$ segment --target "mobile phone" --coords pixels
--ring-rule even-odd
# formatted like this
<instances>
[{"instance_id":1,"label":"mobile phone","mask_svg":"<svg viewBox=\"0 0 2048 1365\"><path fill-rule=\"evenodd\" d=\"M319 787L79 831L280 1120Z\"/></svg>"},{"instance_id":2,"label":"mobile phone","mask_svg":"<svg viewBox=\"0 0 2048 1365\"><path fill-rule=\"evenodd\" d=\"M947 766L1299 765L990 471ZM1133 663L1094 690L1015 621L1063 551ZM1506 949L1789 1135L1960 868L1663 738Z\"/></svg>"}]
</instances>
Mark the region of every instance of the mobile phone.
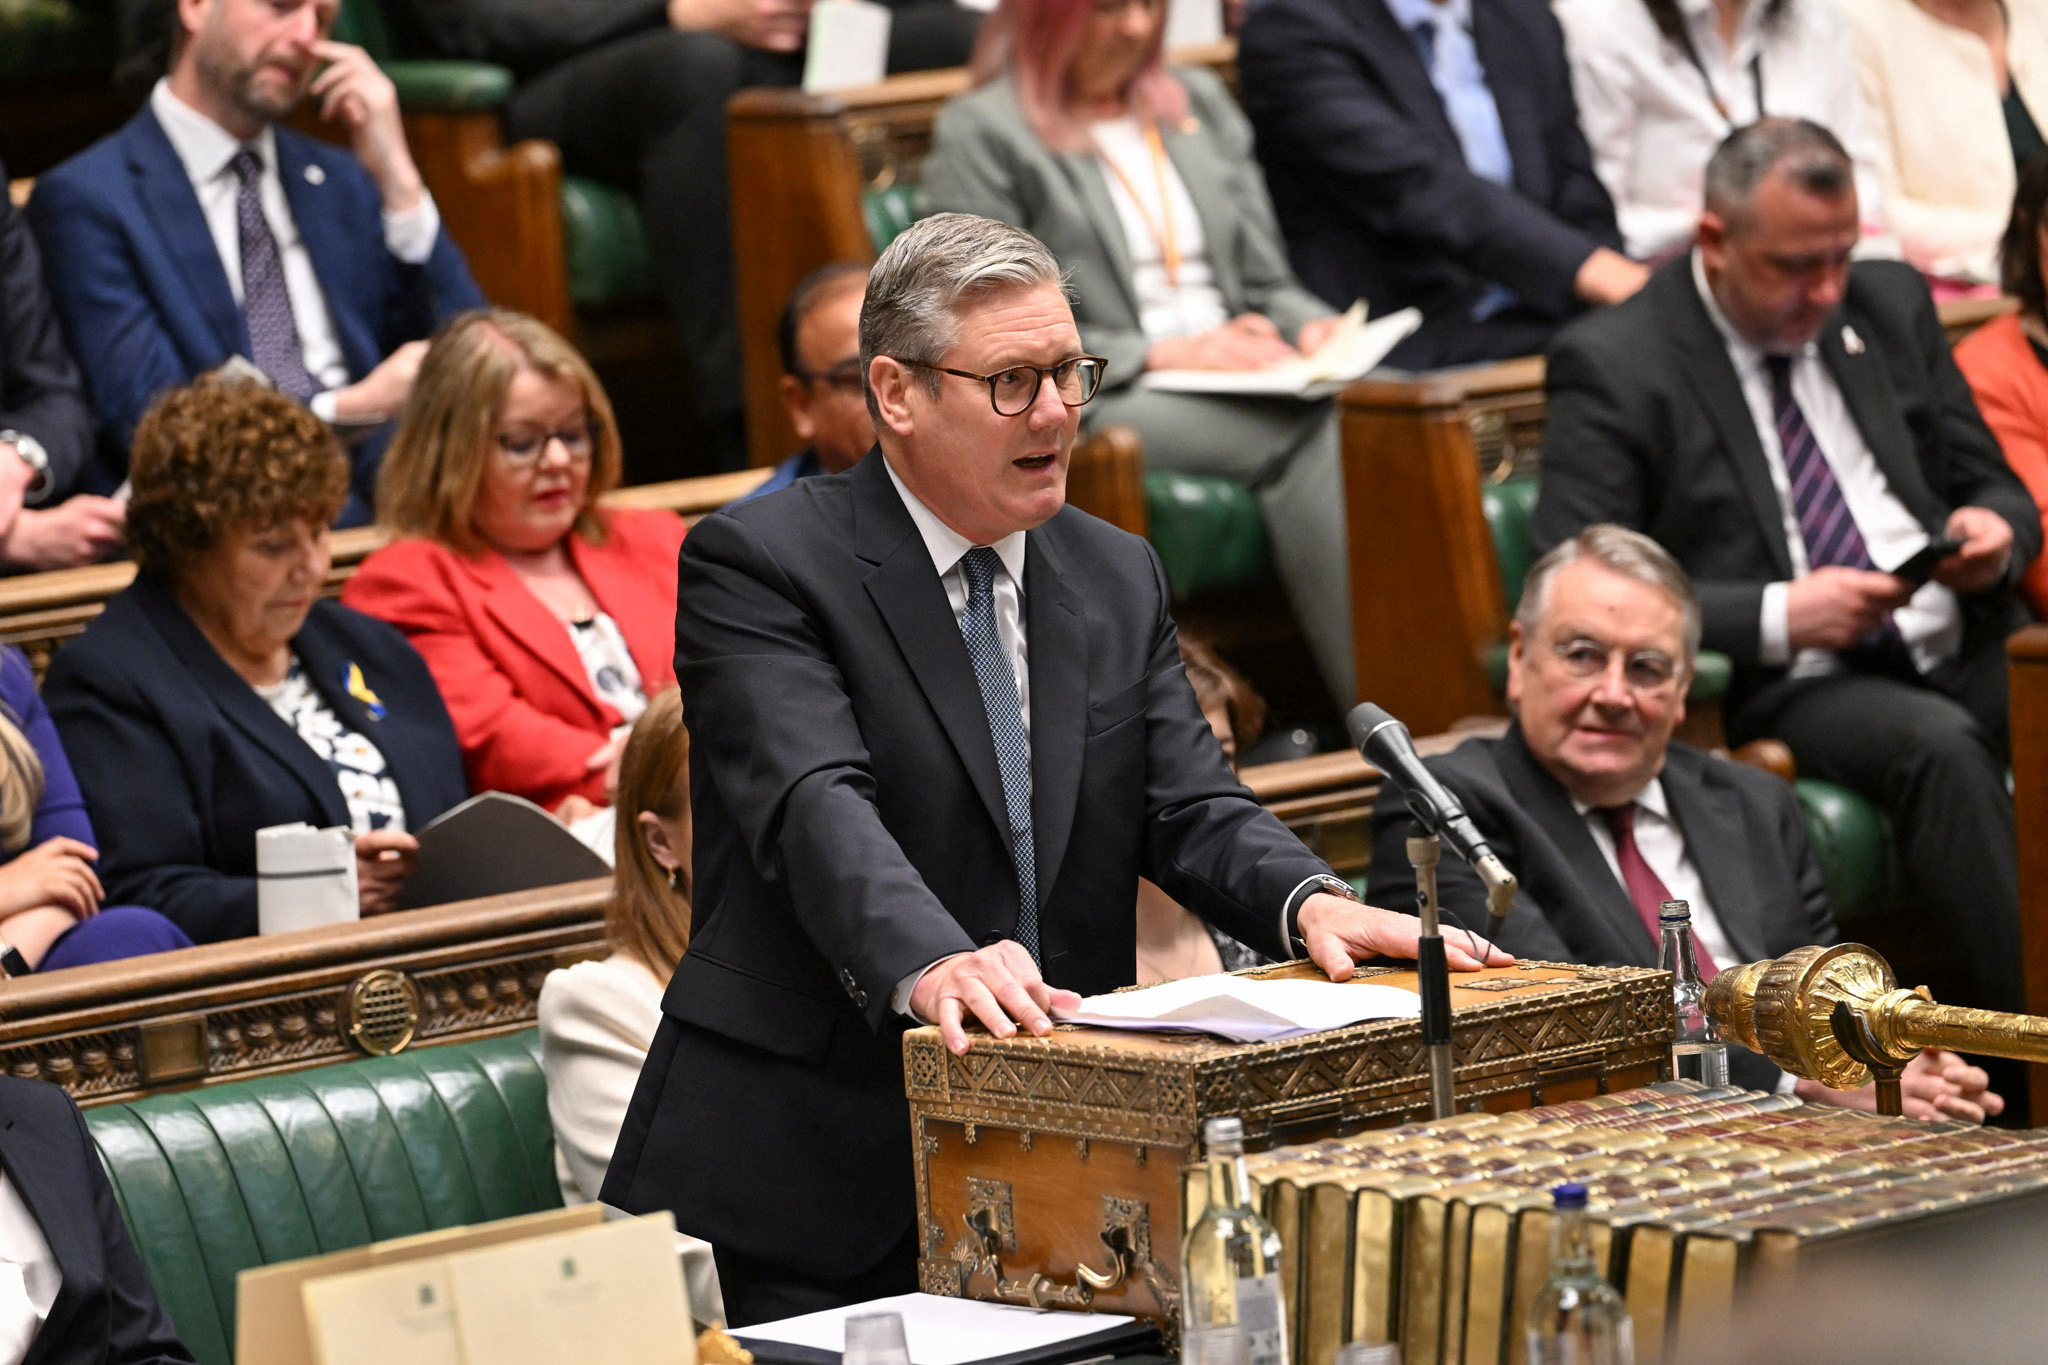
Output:
<instances>
[{"instance_id":1,"label":"mobile phone","mask_svg":"<svg viewBox=\"0 0 2048 1365\"><path fill-rule=\"evenodd\" d=\"M1940 561L1960 551L1964 547L1965 541L1941 538L1932 541L1890 572L1894 575L1917 586L1926 583L1932 576Z\"/></svg>"}]
</instances>

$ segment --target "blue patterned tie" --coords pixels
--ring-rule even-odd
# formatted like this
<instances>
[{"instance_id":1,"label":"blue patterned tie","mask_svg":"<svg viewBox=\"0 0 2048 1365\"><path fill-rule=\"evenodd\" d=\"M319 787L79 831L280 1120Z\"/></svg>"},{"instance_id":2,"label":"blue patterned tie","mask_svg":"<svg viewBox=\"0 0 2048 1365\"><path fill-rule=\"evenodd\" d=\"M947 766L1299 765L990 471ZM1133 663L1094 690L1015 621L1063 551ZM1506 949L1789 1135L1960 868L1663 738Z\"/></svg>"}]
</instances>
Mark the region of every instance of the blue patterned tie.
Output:
<instances>
[{"instance_id":1,"label":"blue patterned tie","mask_svg":"<svg viewBox=\"0 0 2048 1365\"><path fill-rule=\"evenodd\" d=\"M1764 359L1770 378L1774 418L1791 492L1794 511L1811 569L1834 566L1865 570L1876 568L1837 480L1791 390L1792 356L1768 355ZM1893 618L1888 613L1882 625L1867 634L1849 653L1860 653L1889 672L1914 666Z\"/></svg>"},{"instance_id":2,"label":"blue patterned tie","mask_svg":"<svg viewBox=\"0 0 2048 1365\"><path fill-rule=\"evenodd\" d=\"M984 704L998 762L1019 889L1019 912L1013 936L1038 962L1039 948L1031 806L1030 748L1013 668L997 627L993 585L1002 562L991 547L970 548L960 563L969 591L960 626Z\"/></svg>"},{"instance_id":3,"label":"blue patterned tie","mask_svg":"<svg viewBox=\"0 0 2048 1365\"><path fill-rule=\"evenodd\" d=\"M307 370L277 246L262 210L259 191L263 162L259 153L246 146L235 154L230 164L239 181L237 212L244 310L251 342L252 360L282 392L303 402L320 390Z\"/></svg>"}]
</instances>

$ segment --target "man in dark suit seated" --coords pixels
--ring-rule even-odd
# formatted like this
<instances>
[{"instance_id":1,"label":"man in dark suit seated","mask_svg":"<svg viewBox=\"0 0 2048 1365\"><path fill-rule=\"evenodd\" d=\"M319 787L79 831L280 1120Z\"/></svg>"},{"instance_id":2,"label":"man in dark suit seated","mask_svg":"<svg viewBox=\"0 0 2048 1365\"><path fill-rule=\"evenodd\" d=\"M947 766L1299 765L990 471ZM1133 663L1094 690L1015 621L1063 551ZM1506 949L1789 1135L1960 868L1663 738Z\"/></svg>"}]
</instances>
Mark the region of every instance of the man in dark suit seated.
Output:
<instances>
[{"instance_id":1,"label":"man in dark suit seated","mask_svg":"<svg viewBox=\"0 0 2048 1365\"><path fill-rule=\"evenodd\" d=\"M1709 162L1698 249L1662 268L1637 298L1566 328L1549 354L1541 494L1531 529L1540 550L1601 521L1646 531L1685 567L1702 599L1705 645L1732 655L1737 670L1725 704L1731 742L1773 735L1790 745L1802 773L1863 793L1889 815L1910 903L1954 953L1956 965L1901 963L1954 1003L2014 1011L2022 1007L2014 820L2007 785L2006 636L2022 617L2012 588L2041 547L2040 517L1977 413L1921 276L1897 262L1850 262L1860 222L1851 161L1829 132L1806 121L1766 120L1731 135ZM1924 571L1909 561L1961 544Z\"/></svg>"},{"instance_id":2,"label":"man in dark suit seated","mask_svg":"<svg viewBox=\"0 0 2048 1365\"><path fill-rule=\"evenodd\" d=\"M442 319L484 303L409 154L392 85L363 50L327 40L336 9L331 0L189 0L178 8L180 36L170 72L127 125L39 179L27 212L45 253L50 285L102 429L106 489L119 482L134 425L156 395L240 356L326 421L365 430L397 415L409 393L427 336ZM353 448L352 494L338 524L368 521L384 440L372 435ZM309 93L351 134L348 152L275 125Z\"/></svg>"},{"instance_id":3,"label":"man in dark suit seated","mask_svg":"<svg viewBox=\"0 0 2048 1365\"><path fill-rule=\"evenodd\" d=\"M1791 787L1770 773L1673 741L1701 635L1700 603L1679 567L1653 540L1619 527L1601 524L1555 547L1531 569L1511 628L1508 697L1518 719L1502 740L1471 740L1425 763L1456 797L1520 883L1500 943L1523 958L1604 965L1657 966L1659 909L1667 898L1689 902L1703 974L1837 939L1821 876ZM1904 1078L1910 1113L1978 1121L2004 1107L1980 1071L1950 1054L1928 1052L1915 1059ZM1390 904L1413 898L1415 884L1404 846L1414 827L1397 788L1386 785L1374 810L1371 884L1375 899ZM1486 910L1485 889L1467 865L1448 858L1439 864L1439 891L1447 922L1477 923ZM1768 1090L1781 1082L1769 1060L1734 1046L1730 1064L1736 1082ZM1874 1090L1840 1093L1803 1080L1796 1087L1804 1099L1874 1108Z\"/></svg>"},{"instance_id":4,"label":"man in dark suit seated","mask_svg":"<svg viewBox=\"0 0 2048 1365\"><path fill-rule=\"evenodd\" d=\"M111 499L72 493L93 450L93 426L80 378L67 350L46 288L39 252L22 213L0 193L0 565L18 569L53 569L94 562L119 545L125 510ZM0 165L0 189L8 183L5 168Z\"/></svg>"},{"instance_id":5,"label":"man in dark suit seated","mask_svg":"<svg viewBox=\"0 0 2048 1365\"><path fill-rule=\"evenodd\" d=\"M1138 877L1268 956L1310 955L1336 979L1370 953L1413 954L1415 920L1366 906L1236 781L1185 677L1160 562L1145 542L1062 504L1079 411L1100 385L1100 362L1084 354L1055 260L1034 237L988 219L941 213L906 230L875 265L861 319L861 358L881 455L700 522L685 543L678 576L677 671L691 732L697 914L601 1193L625 1210L673 1209L680 1228L714 1243L727 1313L735 1326L915 1288L916 1232L900 1032L912 1021L936 1022L952 1051L967 1050L969 1017L999 1036L1050 1032L1048 1010L1132 981ZM1453 966L1482 965L1458 947Z\"/></svg>"},{"instance_id":6,"label":"man in dark suit seated","mask_svg":"<svg viewBox=\"0 0 2048 1365\"><path fill-rule=\"evenodd\" d=\"M743 390L731 237L725 108L734 93L749 87L794 87L803 79L811 0L417 0L410 15L444 55L508 65L520 79L505 110L508 136L549 140L560 147L567 172L609 183L633 195L642 209L652 272L683 343L698 421L724 468L745 465ZM949 0L880 0L892 10L886 69L893 73L959 65L966 60L982 16Z\"/></svg>"},{"instance_id":7,"label":"man in dark suit seated","mask_svg":"<svg viewBox=\"0 0 2048 1365\"><path fill-rule=\"evenodd\" d=\"M1239 39L1238 65L1245 104L1294 268L1306 286L1340 309L1363 297L1377 316L1414 305L1424 313L1423 327L1393 351L1390 364L1425 369L1539 352L1558 325L1586 306L1617 302L1641 286L1646 270L1623 255L1613 205L1597 174L1578 120L1561 32L1545 0L1263 0L1250 8Z\"/></svg>"},{"instance_id":8,"label":"man in dark suit seated","mask_svg":"<svg viewBox=\"0 0 2048 1365\"><path fill-rule=\"evenodd\" d=\"M874 423L866 408L859 355L859 320L869 266L843 261L812 272L793 291L778 322L778 346L784 371L778 393L804 448L780 462L765 482L741 499L741 503L779 491L804 478L823 473L839 473L859 462L875 445Z\"/></svg>"}]
</instances>

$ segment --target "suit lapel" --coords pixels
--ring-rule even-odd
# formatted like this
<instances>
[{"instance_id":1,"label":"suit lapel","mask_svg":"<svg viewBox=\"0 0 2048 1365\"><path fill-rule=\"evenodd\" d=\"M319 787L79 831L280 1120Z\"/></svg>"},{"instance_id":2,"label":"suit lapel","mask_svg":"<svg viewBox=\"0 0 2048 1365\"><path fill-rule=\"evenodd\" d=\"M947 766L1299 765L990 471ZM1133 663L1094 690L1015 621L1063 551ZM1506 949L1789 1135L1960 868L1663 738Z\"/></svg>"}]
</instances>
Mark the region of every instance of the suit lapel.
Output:
<instances>
[{"instance_id":1,"label":"suit lapel","mask_svg":"<svg viewBox=\"0 0 2048 1365\"><path fill-rule=\"evenodd\" d=\"M1065 580L1047 526L1027 533L1024 613L1029 657L1033 827L1038 896L1041 908L1046 906L1069 840L1077 801L1087 718L1087 635L1084 608Z\"/></svg>"},{"instance_id":2,"label":"suit lapel","mask_svg":"<svg viewBox=\"0 0 2048 1365\"><path fill-rule=\"evenodd\" d=\"M356 259L358 245L350 241L338 212L339 207L324 171L313 162L311 141L279 127L275 139L281 182L298 232L327 305L330 322L351 375L364 375L384 357L374 354L365 354L347 320L362 311L338 305L349 288L368 276Z\"/></svg>"},{"instance_id":3,"label":"suit lapel","mask_svg":"<svg viewBox=\"0 0 2048 1365\"><path fill-rule=\"evenodd\" d=\"M1630 965L1655 965L1657 945L1651 941L1632 899L1595 841L1584 817L1577 812L1564 788L1535 760L1518 728L1512 728L1500 747L1500 762L1507 791L1529 794L1523 809L1564 857L1583 893L1586 910L1595 917Z\"/></svg>"},{"instance_id":4,"label":"suit lapel","mask_svg":"<svg viewBox=\"0 0 2048 1365\"><path fill-rule=\"evenodd\" d=\"M1667 803L1685 841L1687 852L1700 877L1715 916L1728 940L1744 962L1769 956L1764 927L1747 860L1743 855L1743 828L1739 797L1733 788L1712 779L1711 764L1721 761L1674 745L1669 752L1661 780Z\"/></svg>"},{"instance_id":5,"label":"suit lapel","mask_svg":"<svg viewBox=\"0 0 2048 1365\"><path fill-rule=\"evenodd\" d=\"M1055 152L1052 156L1101 242L1113 267L1110 272L1134 320L1140 316L1133 276L1133 267L1121 217L1116 210L1109 188L1104 162L1098 154Z\"/></svg>"},{"instance_id":6,"label":"suit lapel","mask_svg":"<svg viewBox=\"0 0 2048 1365\"><path fill-rule=\"evenodd\" d=\"M1473 0L1473 42L1481 68L1485 72L1510 157L1512 181L1521 193L1538 204L1549 203L1552 191L1542 136L1544 121L1529 84L1515 77L1527 64L1519 48L1522 38L1509 19L1486 0Z\"/></svg>"},{"instance_id":7,"label":"suit lapel","mask_svg":"<svg viewBox=\"0 0 2048 1365\"><path fill-rule=\"evenodd\" d=\"M1233 202L1222 168L1198 122L1190 114L1187 126L1162 130L1162 142L1193 203L1202 226L1208 260L1218 290L1233 315L1249 310L1249 304L1239 266L1240 223L1227 216L1227 207ZM1226 212L1220 222L1215 213Z\"/></svg>"},{"instance_id":8,"label":"suit lapel","mask_svg":"<svg viewBox=\"0 0 2048 1365\"><path fill-rule=\"evenodd\" d=\"M673 668L674 611L652 579L630 565L617 547L617 531L612 532L603 546L593 546L575 534L568 539L572 561L595 598L615 620L641 675L644 689L651 696Z\"/></svg>"},{"instance_id":9,"label":"suit lapel","mask_svg":"<svg viewBox=\"0 0 2048 1365\"><path fill-rule=\"evenodd\" d=\"M1420 121L1434 127L1444 148L1462 165L1463 152L1440 96L1421 57L1414 35L1404 30L1382 0L1366 0L1352 8L1368 32L1363 50L1378 65L1380 77L1396 101Z\"/></svg>"},{"instance_id":10,"label":"suit lapel","mask_svg":"<svg viewBox=\"0 0 2048 1365\"><path fill-rule=\"evenodd\" d=\"M925 543L891 483L879 451L856 466L851 479L855 494L855 546L858 557L875 566L863 581L867 591L964 766L990 820L1007 836L1009 826L988 718L958 624Z\"/></svg>"},{"instance_id":11,"label":"suit lapel","mask_svg":"<svg viewBox=\"0 0 2048 1365\"><path fill-rule=\"evenodd\" d=\"M1670 335L1683 356L1683 369L1715 430L1757 519L1759 532L1779 579L1790 579L1793 570L1785 537L1782 508L1748 400L1724 340L1694 286L1690 256L1682 256L1659 271L1649 287L1667 292L1666 306L1658 310L1673 320Z\"/></svg>"},{"instance_id":12,"label":"suit lapel","mask_svg":"<svg viewBox=\"0 0 2048 1365\"><path fill-rule=\"evenodd\" d=\"M518 576L500 554L488 548L462 562L484 590L485 609L499 622L512 642L556 673L588 703L594 715L618 717L598 700L568 627L550 612Z\"/></svg>"},{"instance_id":13,"label":"suit lapel","mask_svg":"<svg viewBox=\"0 0 2048 1365\"><path fill-rule=\"evenodd\" d=\"M1881 469L1893 494L1911 511L1921 499L1914 495L1925 485L1915 454L1912 437L1901 421L1900 407L1879 359L1866 349L1849 356L1842 335L1852 329L1839 310L1824 326L1816 343L1824 366L1833 377L1859 431ZM1939 533L1940 521L1926 527L1932 533Z\"/></svg>"},{"instance_id":14,"label":"suit lapel","mask_svg":"<svg viewBox=\"0 0 2048 1365\"><path fill-rule=\"evenodd\" d=\"M138 601L169 649L202 684L206 693L228 720L269 753L296 778L320 808L330 826L350 823L345 803L331 769L239 674L235 673L164 586L154 580L137 579ZM301 641L294 639L293 650L299 653Z\"/></svg>"},{"instance_id":15,"label":"suit lapel","mask_svg":"<svg viewBox=\"0 0 2048 1365\"><path fill-rule=\"evenodd\" d=\"M250 349L245 317L236 302L224 266L184 166L154 115L146 108L129 125L123 135L129 169L135 180L136 195L191 296L194 307L225 354L249 355Z\"/></svg>"},{"instance_id":16,"label":"suit lapel","mask_svg":"<svg viewBox=\"0 0 2048 1365\"><path fill-rule=\"evenodd\" d=\"M28 1129L11 1118L0 1119L0 1169L37 1224L63 1278L47 1318L35 1334L22 1365L37 1365L58 1359L58 1348L72 1336L72 1321L85 1298L84 1289L99 1278L94 1245L98 1227L85 1209L67 1197L80 1188L75 1163L65 1161L46 1135Z\"/></svg>"}]
</instances>

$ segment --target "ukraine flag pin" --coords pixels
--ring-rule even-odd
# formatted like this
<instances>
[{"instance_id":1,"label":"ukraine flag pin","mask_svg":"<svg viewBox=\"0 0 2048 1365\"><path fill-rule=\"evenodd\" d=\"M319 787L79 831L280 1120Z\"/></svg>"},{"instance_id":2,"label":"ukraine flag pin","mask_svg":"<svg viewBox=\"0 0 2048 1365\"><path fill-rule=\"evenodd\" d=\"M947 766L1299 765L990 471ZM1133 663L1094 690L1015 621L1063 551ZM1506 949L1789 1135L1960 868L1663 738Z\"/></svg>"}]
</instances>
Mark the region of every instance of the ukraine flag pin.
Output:
<instances>
[{"instance_id":1,"label":"ukraine flag pin","mask_svg":"<svg viewBox=\"0 0 2048 1365\"><path fill-rule=\"evenodd\" d=\"M363 704L372 720L383 720L387 713L387 709L367 683L359 666L351 662L346 666L345 688L349 695Z\"/></svg>"}]
</instances>

